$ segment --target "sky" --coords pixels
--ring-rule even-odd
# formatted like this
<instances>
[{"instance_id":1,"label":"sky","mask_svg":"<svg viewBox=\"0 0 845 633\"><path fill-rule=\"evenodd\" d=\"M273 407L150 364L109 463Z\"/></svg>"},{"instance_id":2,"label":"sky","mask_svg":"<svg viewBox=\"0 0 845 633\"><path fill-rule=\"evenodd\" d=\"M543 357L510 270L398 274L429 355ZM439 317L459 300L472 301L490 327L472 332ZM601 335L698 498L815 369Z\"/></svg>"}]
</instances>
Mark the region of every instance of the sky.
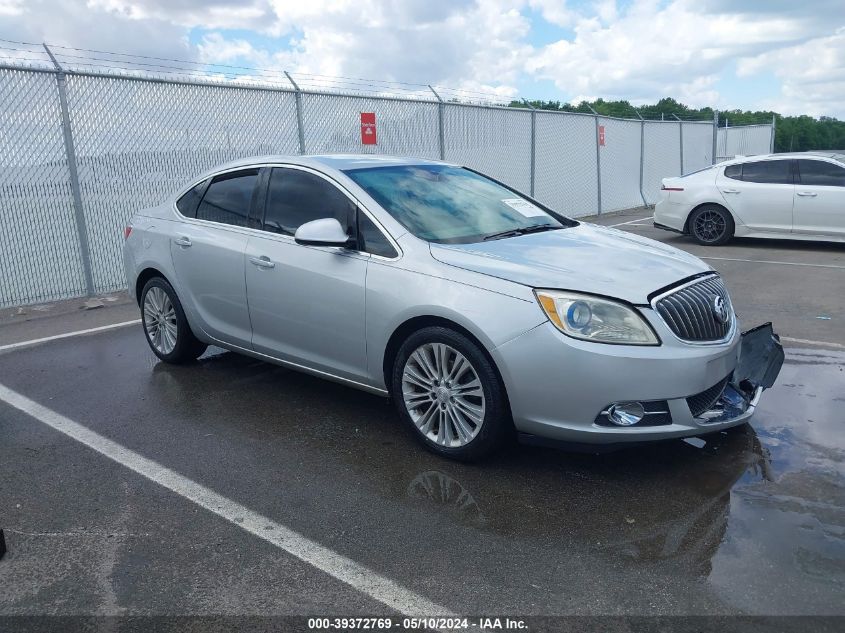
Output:
<instances>
[{"instance_id":1,"label":"sky","mask_svg":"<svg viewBox=\"0 0 845 633\"><path fill-rule=\"evenodd\" d=\"M502 98L548 99L575 102L585 99L626 99L637 105L671 96L691 106L776 111L786 115L805 114L845 118L845 0L214 0L0 0L0 38L219 64L283 69L303 75L349 77L447 86L473 93L494 93Z\"/></svg>"}]
</instances>

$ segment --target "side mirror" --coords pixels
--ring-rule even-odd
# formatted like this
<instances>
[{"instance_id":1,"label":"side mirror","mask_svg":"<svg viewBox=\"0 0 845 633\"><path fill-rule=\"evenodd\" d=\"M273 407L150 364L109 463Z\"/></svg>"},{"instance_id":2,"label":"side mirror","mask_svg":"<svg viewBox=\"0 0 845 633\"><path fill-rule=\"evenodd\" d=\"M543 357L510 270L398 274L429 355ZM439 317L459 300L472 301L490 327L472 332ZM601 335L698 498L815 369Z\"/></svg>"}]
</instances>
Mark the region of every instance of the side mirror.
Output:
<instances>
[{"instance_id":1,"label":"side mirror","mask_svg":"<svg viewBox=\"0 0 845 633\"><path fill-rule=\"evenodd\" d=\"M294 236L296 243L306 245L333 246L343 247L348 245L349 241L349 237L343 229L339 221L334 218L324 218L303 223L296 231Z\"/></svg>"}]
</instances>

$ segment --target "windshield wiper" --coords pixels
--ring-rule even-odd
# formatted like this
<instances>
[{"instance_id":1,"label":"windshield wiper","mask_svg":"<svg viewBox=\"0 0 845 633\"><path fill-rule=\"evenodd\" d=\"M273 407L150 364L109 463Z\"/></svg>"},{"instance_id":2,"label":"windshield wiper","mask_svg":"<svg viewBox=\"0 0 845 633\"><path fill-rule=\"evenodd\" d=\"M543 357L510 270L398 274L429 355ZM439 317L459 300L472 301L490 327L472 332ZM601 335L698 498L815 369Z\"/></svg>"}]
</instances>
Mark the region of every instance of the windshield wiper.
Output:
<instances>
[{"instance_id":1,"label":"windshield wiper","mask_svg":"<svg viewBox=\"0 0 845 633\"><path fill-rule=\"evenodd\" d=\"M531 233L540 232L551 230L555 230L564 227L548 224L542 224L526 227L516 228L488 235L482 239L485 241L523 235Z\"/></svg>"}]
</instances>

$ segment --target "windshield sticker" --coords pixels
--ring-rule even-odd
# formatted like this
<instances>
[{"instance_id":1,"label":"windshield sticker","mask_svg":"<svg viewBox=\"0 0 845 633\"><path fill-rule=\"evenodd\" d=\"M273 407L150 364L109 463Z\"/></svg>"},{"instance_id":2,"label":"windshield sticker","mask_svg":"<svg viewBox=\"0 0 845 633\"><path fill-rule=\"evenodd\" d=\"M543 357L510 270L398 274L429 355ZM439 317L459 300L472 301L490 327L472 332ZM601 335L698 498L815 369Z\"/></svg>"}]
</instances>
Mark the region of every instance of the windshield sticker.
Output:
<instances>
[{"instance_id":1,"label":"windshield sticker","mask_svg":"<svg viewBox=\"0 0 845 633\"><path fill-rule=\"evenodd\" d=\"M509 199L502 199L501 201L526 217L541 217L547 215L543 210L526 200L519 198L511 198Z\"/></svg>"}]
</instances>

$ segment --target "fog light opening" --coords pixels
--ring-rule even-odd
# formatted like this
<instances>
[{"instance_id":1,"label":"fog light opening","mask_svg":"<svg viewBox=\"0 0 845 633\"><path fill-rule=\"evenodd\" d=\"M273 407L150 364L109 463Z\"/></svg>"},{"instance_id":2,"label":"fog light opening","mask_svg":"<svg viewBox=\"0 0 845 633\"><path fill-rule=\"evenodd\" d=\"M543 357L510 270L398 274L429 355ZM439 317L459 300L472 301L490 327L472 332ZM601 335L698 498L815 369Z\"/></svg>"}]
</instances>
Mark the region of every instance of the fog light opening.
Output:
<instances>
[{"instance_id":1,"label":"fog light opening","mask_svg":"<svg viewBox=\"0 0 845 633\"><path fill-rule=\"evenodd\" d=\"M644 406L638 402L624 402L612 405L608 410L607 415L610 421L615 424L621 426L631 426L636 424L642 420L645 414Z\"/></svg>"}]
</instances>

